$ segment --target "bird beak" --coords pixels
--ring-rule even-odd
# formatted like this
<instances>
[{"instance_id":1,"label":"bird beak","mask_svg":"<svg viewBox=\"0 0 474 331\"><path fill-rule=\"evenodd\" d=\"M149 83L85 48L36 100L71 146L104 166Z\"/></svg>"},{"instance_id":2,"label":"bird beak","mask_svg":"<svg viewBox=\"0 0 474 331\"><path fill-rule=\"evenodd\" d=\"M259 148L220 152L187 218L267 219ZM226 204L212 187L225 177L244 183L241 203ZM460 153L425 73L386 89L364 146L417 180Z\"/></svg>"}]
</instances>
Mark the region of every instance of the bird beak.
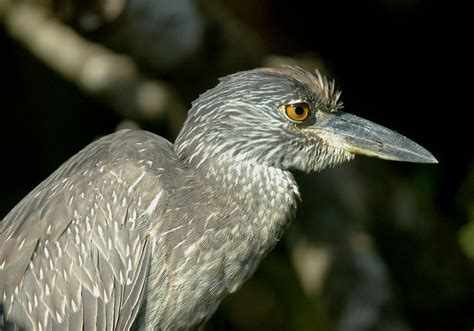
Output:
<instances>
[{"instance_id":1,"label":"bird beak","mask_svg":"<svg viewBox=\"0 0 474 331\"><path fill-rule=\"evenodd\" d=\"M350 114L338 111L334 113L328 113L318 112L315 123L310 128L329 145L336 148L341 148L355 154L361 154L388 160L422 163L438 163L431 153L422 147L406 137L384 127L369 121Z\"/></svg>"}]
</instances>

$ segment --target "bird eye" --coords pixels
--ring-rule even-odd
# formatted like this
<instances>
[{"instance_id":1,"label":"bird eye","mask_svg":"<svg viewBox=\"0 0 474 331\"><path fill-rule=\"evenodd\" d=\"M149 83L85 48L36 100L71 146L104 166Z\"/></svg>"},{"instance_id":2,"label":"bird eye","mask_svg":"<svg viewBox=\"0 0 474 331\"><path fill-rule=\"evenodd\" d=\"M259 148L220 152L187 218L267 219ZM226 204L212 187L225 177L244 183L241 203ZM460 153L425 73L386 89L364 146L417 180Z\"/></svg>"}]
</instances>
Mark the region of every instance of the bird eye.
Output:
<instances>
[{"instance_id":1,"label":"bird eye","mask_svg":"<svg viewBox=\"0 0 474 331\"><path fill-rule=\"evenodd\" d=\"M291 120L296 121L303 121L308 118L308 117L310 113L310 108L308 104L306 103L297 103L293 104L290 104L285 106L285 112L286 114Z\"/></svg>"}]
</instances>

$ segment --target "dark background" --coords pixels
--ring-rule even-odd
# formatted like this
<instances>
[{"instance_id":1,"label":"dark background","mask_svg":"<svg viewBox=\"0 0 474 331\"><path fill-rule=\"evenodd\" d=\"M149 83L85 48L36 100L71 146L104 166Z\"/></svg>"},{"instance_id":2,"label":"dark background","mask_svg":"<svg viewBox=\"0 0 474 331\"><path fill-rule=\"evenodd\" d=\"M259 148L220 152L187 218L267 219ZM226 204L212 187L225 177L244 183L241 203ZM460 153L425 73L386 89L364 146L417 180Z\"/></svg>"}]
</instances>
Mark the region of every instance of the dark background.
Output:
<instances>
[{"instance_id":1,"label":"dark background","mask_svg":"<svg viewBox=\"0 0 474 331\"><path fill-rule=\"evenodd\" d=\"M264 264L248 287L224 304L208 328L215 329L316 329L361 330L471 330L474 326L474 281L473 260L459 242L459 236L468 222L474 222L473 213L474 191L473 184L474 160L470 98L470 66L466 49L472 38L462 9L452 2L369 0L365 1L259 1L201 1L198 6L209 8L218 6L245 28L245 32L257 40L258 48L252 56L231 65L217 67L213 58L215 43L206 39L199 52L207 55L208 61L197 65L189 60L183 66L161 69L136 61L148 76L170 83L186 105L204 91L216 83L219 76L265 63L265 57L274 54L297 58L311 58L324 65L324 70L336 79L347 111L398 131L428 149L439 161L438 165L395 164L361 157L339 170L331 170L315 175L327 179L315 178L317 188L303 188L303 211L318 207L321 200L304 205L306 199L311 200L311 190L347 183L331 179L349 171L365 192L359 207L367 209L358 226L369 238L387 273L386 279L394 302L375 310L377 322L360 327L353 323L344 327L341 318L347 292L354 291L354 287L331 283L327 276L323 290L312 296L298 286L298 277L290 262L296 233L308 223L292 224L295 228ZM0 216L4 216L18 201L64 161L97 137L110 133L126 118L107 103L81 91L74 82L64 78L35 57L3 27L0 31L0 66L2 81L0 136L2 172L0 190ZM411 225L423 220L421 227L404 227L391 215L404 208L393 201L394 197L405 197L414 206L415 214L407 218ZM173 139L175 133L162 123L136 119L140 126ZM94 32L82 33L85 38L101 43L116 27L113 23ZM318 235L313 241L333 247L344 247L345 238ZM351 263L338 260L330 269L329 275L350 273L344 266ZM324 202L339 210L338 202L328 198ZM339 232L338 228L323 228L323 233ZM268 319L253 316L248 310L259 312ZM343 219L352 220L353 213L349 209ZM238 49L244 45L244 38L232 46ZM385 309L392 311L388 323ZM309 211L300 216L311 219ZM258 305L271 307L262 310Z\"/></svg>"}]
</instances>

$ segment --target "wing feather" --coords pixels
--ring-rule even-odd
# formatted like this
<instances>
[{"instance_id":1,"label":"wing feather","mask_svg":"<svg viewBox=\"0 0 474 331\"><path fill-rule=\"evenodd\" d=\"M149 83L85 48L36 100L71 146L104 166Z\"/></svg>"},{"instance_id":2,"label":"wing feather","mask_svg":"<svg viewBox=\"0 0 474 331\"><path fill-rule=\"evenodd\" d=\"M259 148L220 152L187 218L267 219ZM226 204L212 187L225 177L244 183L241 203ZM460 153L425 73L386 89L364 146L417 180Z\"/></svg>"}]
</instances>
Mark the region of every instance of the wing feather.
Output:
<instances>
[{"instance_id":1,"label":"wing feather","mask_svg":"<svg viewBox=\"0 0 474 331\"><path fill-rule=\"evenodd\" d=\"M167 167L165 163L175 157L171 144L162 138L143 131L128 131L124 130L105 137L91 144L69 160L28 195L0 223L0 303L3 307L7 320L24 329L127 330L133 325L144 302L151 255L150 242L148 229L150 220L139 207L151 205L158 211L165 206L163 191L165 184L159 179ZM153 160L146 162L140 152L144 148L154 149ZM155 220L159 221L159 213L155 213Z\"/></svg>"},{"instance_id":2,"label":"wing feather","mask_svg":"<svg viewBox=\"0 0 474 331\"><path fill-rule=\"evenodd\" d=\"M131 312L130 314L121 316L118 322L118 329L123 330L128 330L131 328L140 309L140 303L144 297L144 293L146 289L146 277L148 273L149 264L143 262L150 259L150 251L148 243L143 247L140 256L140 265L145 266L136 273L132 282L135 286L130 287L126 289L124 295L125 299L121 308L122 310Z\"/></svg>"}]
</instances>

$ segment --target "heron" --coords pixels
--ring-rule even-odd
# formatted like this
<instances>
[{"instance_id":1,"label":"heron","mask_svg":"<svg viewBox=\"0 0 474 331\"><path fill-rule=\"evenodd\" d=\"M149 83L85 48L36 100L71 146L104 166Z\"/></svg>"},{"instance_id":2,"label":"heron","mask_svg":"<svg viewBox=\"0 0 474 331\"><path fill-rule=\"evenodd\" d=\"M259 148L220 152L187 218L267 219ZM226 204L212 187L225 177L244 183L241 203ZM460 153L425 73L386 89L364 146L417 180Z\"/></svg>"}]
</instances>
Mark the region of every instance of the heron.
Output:
<instances>
[{"instance_id":1,"label":"heron","mask_svg":"<svg viewBox=\"0 0 474 331\"><path fill-rule=\"evenodd\" d=\"M389 160L423 163L437 163L430 152L402 135L369 121L342 111L343 105L334 83L316 70L311 72L292 65L276 68L261 68L235 73L220 79L218 85L204 93L194 102L174 144L159 136L143 130L121 130L96 140L63 164L16 205L0 223L0 298L5 322L20 329L43 330L188 330L202 327L213 314L224 297L236 291L254 272L264 257L275 245L293 218L300 195L291 171L315 172L351 160L357 153Z\"/></svg>"}]
</instances>

